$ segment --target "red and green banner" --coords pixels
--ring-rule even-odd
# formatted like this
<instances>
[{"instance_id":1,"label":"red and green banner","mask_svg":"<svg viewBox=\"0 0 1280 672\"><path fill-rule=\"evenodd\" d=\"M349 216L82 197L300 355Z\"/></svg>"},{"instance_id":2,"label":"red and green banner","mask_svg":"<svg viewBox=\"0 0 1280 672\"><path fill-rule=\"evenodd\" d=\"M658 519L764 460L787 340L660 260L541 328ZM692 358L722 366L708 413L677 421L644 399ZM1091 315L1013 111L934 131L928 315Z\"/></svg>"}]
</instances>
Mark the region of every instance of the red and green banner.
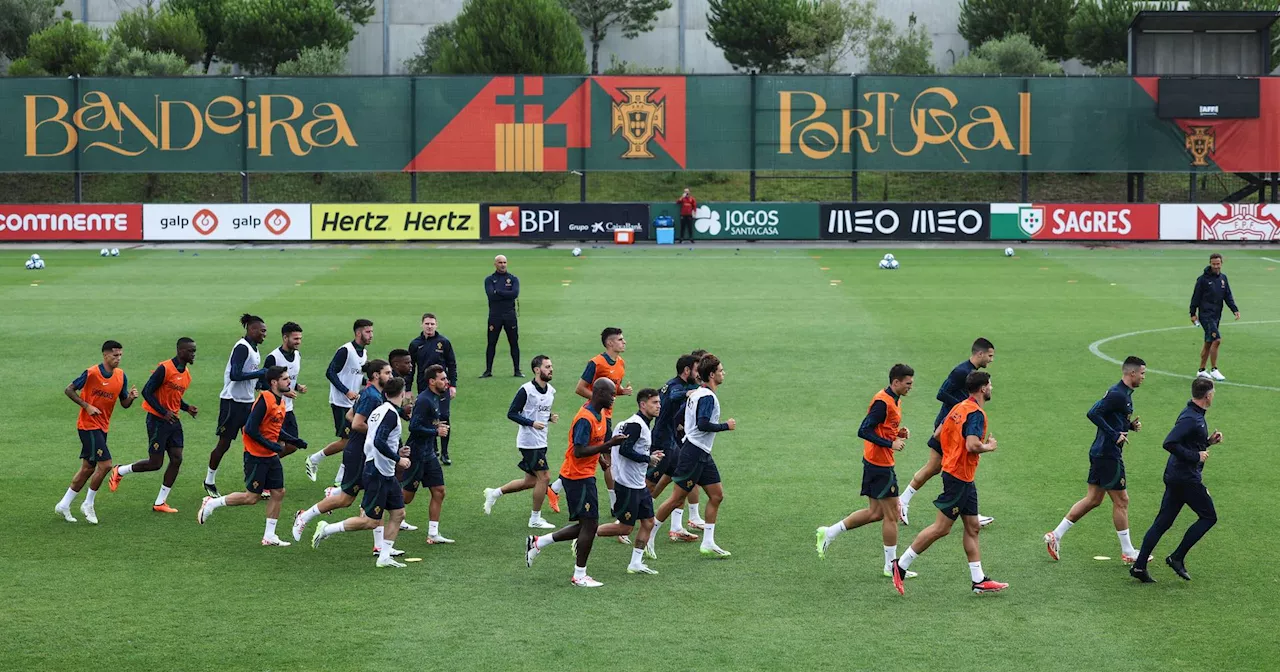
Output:
<instances>
[{"instance_id":1,"label":"red and green banner","mask_svg":"<svg viewBox=\"0 0 1280 672\"><path fill-rule=\"evenodd\" d=\"M690 76L462 76L266 78L0 78L0 111L9 122L0 127L0 170L11 172L324 172L353 171L500 172L740 170L877 171L1090 172L1280 172L1280 79L1262 77L1260 118L1168 120L1158 118L1156 78L1024 78L694 75Z\"/></svg>"}]
</instances>

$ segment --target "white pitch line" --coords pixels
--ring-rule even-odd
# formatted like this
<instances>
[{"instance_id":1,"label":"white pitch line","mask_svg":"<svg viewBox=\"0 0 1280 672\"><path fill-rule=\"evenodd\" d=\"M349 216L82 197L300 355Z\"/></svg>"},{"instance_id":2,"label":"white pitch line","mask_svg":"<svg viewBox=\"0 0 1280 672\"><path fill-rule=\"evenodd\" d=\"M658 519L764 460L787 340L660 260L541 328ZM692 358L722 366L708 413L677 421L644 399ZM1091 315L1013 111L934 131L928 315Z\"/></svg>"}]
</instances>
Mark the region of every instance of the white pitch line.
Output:
<instances>
[{"instance_id":1,"label":"white pitch line","mask_svg":"<svg viewBox=\"0 0 1280 672\"><path fill-rule=\"evenodd\" d=\"M1273 263L1280 263L1280 260L1278 260L1266 257L1260 257L1261 260L1267 261Z\"/></svg>"},{"instance_id":2,"label":"white pitch line","mask_svg":"<svg viewBox=\"0 0 1280 672\"><path fill-rule=\"evenodd\" d=\"M1192 325L1177 326L1137 331L1110 336L1096 341L1089 345L1089 351L1097 357L1114 364L1123 364L1123 361L1107 355L1101 351L1100 346L1111 341L1133 336L1186 329L1194 329L1199 327ZM1280 387L1276 387L1248 384L1229 381L1214 381L1220 385L1229 385L1252 389L1280 392ZM1193 380L1196 376L1181 374L1148 368L1147 372L1178 378ZM1237 326L1280 323L1280 320L1265 320L1263 321L1255 321L1228 323L1232 326Z\"/></svg>"}]
</instances>

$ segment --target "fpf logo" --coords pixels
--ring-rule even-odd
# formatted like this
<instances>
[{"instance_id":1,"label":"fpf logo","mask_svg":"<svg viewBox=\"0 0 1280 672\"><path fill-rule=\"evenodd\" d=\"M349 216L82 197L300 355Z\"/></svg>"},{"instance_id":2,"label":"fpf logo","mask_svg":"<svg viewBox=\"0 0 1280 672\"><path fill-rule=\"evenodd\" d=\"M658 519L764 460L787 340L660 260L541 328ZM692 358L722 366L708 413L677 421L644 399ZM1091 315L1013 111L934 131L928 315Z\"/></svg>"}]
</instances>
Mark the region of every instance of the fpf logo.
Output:
<instances>
[{"instance_id":1,"label":"fpf logo","mask_svg":"<svg viewBox=\"0 0 1280 672\"><path fill-rule=\"evenodd\" d=\"M489 206L489 237L518 237L520 233L520 208L516 206Z\"/></svg>"}]
</instances>

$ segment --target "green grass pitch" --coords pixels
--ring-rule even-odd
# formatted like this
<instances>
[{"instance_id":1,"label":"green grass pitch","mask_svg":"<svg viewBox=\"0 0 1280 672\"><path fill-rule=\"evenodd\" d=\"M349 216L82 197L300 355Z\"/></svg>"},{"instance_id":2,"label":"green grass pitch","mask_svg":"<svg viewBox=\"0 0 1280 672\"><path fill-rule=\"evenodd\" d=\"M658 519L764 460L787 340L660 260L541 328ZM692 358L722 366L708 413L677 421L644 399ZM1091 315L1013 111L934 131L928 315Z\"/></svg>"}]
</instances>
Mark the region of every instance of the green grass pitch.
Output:
<instances>
[{"instance_id":1,"label":"green grass pitch","mask_svg":"<svg viewBox=\"0 0 1280 672\"><path fill-rule=\"evenodd\" d=\"M1040 539L1085 491L1090 406L1119 376L1119 368L1088 351L1099 338L1147 330L1099 346L1108 357L1144 356L1153 372L1134 399L1145 426L1126 449L1134 543L1152 522L1162 493L1163 437L1186 400L1202 337L1187 321L1188 294L1209 253L1199 248L1085 250L1027 247L1010 259L993 249L894 250L903 267L893 273L875 268L883 249L589 249L577 260L564 250L509 250L512 271L521 277L521 358L550 354L559 391L549 453L558 468L575 408L574 383L607 324L626 329L628 380L637 388L663 384L679 354L701 346L722 357L728 377L719 396L739 431L720 436L714 451L726 485L716 541L735 554L724 562L700 558L696 546L659 541L656 577L624 574L629 551L608 540L597 543L589 569L603 589L573 589L569 545L551 546L529 570L522 562L528 495L504 496L490 518L482 515L482 490L516 477L515 427L504 414L517 387L502 340L493 379L476 380L483 366L485 305L481 282L496 249L449 250L400 248L125 250L120 258L102 259L92 250L0 250L0 376L11 390L0 416L0 642L0 669L293 670L381 668L494 669L1265 670L1280 658L1273 622L1279 603L1272 517L1280 504L1274 416L1280 394L1280 273L1266 251L1229 250L1226 267L1245 319L1223 322L1222 370L1235 385L1220 385L1207 421L1226 435L1204 471L1221 520L1187 559L1194 582L1182 583L1161 562L1194 517L1185 511L1156 552L1156 585L1137 585L1122 564L1107 502L1064 538L1062 562L1051 563ZM318 549L259 547L264 507L220 509L203 528L195 521L225 363L245 311L266 317L271 349L285 320L304 325L302 380L312 388L297 404L302 434L317 448L332 434L323 369L357 316L375 320L375 355L408 344L424 311L435 312L460 356L460 379L442 530L456 545L426 546L426 497L409 507L408 520L423 527L397 544L425 561L397 571L375 570L368 533L340 534ZM924 461L936 388L978 335L996 342L989 426L1000 443L977 473L983 512L997 519L981 536L985 569L1012 587L1000 595L972 596L958 531L922 555L904 598L882 577L878 526L845 533L819 562L812 532L861 506L858 423L893 362L916 367L915 391L904 400L905 424L918 433L897 461L902 486ZM152 513L159 473L129 476L115 494L103 487L96 506L101 525L68 524L51 512L78 463L74 408L61 392L111 337L125 343L123 368L138 387L181 335L200 344L188 400L203 409L198 420L185 419L186 461L170 501L179 515ZM299 455L287 458L282 534L287 534L295 510L317 501L339 460L322 463L320 483L308 482ZM118 465L145 457L143 410L117 410L109 443ZM939 479L917 498L900 550L931 520ZM238 441L218 478L225 493L241 482ZM41 251L49 268L29 273L21 263L33 251Z\"/></svg>"}]
</instances>

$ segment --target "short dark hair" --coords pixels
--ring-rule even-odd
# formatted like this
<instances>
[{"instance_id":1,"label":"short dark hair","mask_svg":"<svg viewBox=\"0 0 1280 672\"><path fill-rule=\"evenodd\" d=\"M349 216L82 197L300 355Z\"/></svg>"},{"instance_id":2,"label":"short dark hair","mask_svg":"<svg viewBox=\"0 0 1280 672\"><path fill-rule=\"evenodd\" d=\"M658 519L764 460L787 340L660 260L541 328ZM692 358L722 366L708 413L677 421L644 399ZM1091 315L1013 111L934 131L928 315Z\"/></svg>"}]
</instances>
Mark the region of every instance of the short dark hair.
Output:
<instances>
[{"instance_id":1,"label":"short dark hair","mask_svg":"<svg viewBox=\"0 0 1280 672\"><path fill-rule=\"evenodd\" d=\"M1204 399L1215 387L1213 380L1206 378L1198 377L1192 382L1191 391L1193 399Z\"/></svg>"},{"instance_id":2,"label":"short dark hair","mask_svg":"<svg viewBox=\"0 0 1280 672\"><path fill-rule=\"evenodd\" d=\"M265 379L268 382L274 382L287 373L287 368L283 366L272 366L267 368Z\"/></svg>"},{"instance_id":3,"label":"short dark hair","mask_svg":"<svg viewBox=\"0 0 1280 672\"><path fill-rule=\"evenodd\" d=\"M379 359L374 359L366 362L362 369L362 371L366 377L372 376L374 374L389 366L389 362Z\"/></svg>"},{"instance_id":4,"label":"short dark hair","mask_svg":"<svg viewBox=\"0 0 1280 672\"><path fill-rule=\"evenodd\" d=\"M421 319L422 320L424 321L429 318L433 319L437 319L435 315L433 313L427 312L428 313L424 313Z\"/></svg>"},{"instance_id":5,"label":"short dark hair","mask_svg":"<svg viewBox=\"0 0 1280 672\"><path fill-rule=\"evenodd\" d=\"M373 321L367 319L361 318L354 321L352 331L354 332L366 327L370 327L374 325Z\"/></svg>"},{"instance_id":6,"label":"short dark hair","mask_svg":"<svg viewBox=\"0 0 1280 672\"><path fill-rule=\"evenodd\" d=\"M299 324L295 322L290 321L283 324L281 328L281 336L287 336L293 333L301 333L303 330Z\"/></svg>"},{"instance_id":7,"label":"short dark hair","mask_svg":"<svg viewBox=\"0 0 1280 672\"><path fill-rule=\"evenodd\" d=\"M642 388L637 394L637 403L638 405L644 402L648 399L659 395L658 389L650 388Z\"/></svg>"},{"instance_id":8,"label":"short dark hair","mask_svg":"<svg viewBox=\"0 0 1280 672\"><path fill-rule=\"evenodd\" d=\"M542 364L547 360L550 359L548 356L539 354L534 357L531 362L531 368L534 370L539 369Z\"/></svg>"},{"instance_id":9,"label":"short dark hair","mask_svg":"<svg viewBox=\"0 0 1280 672\"><path fill-rule=\"evenodd\" d=\"M1145 361L1136 356L1129 356L1123 361L1122 370L1127 372L1128 371L1135 370L1146 365Z\"/></svg>"},{"instance_id":10,"label":"short dark hair","mask_svg":"<svg viewBox=\"0 0 1280 672\"><path fill-rule=\"evenodd\" d=\"M984 371L973 371L967 375L965 382L966 391L970 394L976 393L984 387L990 382L991 378L990 374Z\"/></svg>"},{"instance_id":11,"label":"short dark hair","mask_svg":"<svg viewBox=\"0 0 1280 672\"><path fill-rule=\"evenodd\" d=\"M1209 257L1210 262L1211 261L1215 259L1223 259L1223 256L1219 253L1214 252L1216 253L1212 253Z\"/></svg>"},{"instance_id":12,"label":"short dark hair","mask_svg":"<svg viewBox=\"0 0 1280 672\"><path fill-rule=\"evenodd\" d=\"M721 364L721 361L714 355L708 353L701 358L698 363L698 372L702 381L706 382Z\"/></svg>"},{"instance_id":13,"label":"short dark hair","mask_svg":"<svg viewBox=\"0 0 1280 672\"><path fill-rule=\"evenodd\" d=\"M601 339L602 345L606 345L609 338L616 335L620 335L624 332L621 328L613 327L606 327L601 333Z\"/></svg>"},{"instance_id":14,"label":"short dark hair","mask_svg":"<svg viewBox=\"0 0 1280 672\"><path fill-rule=\"evenodd\" d=\"M890 384L895 381L914 376L914 369L908 365L901 363L897 363L890 368L889 375Z\"/></svg>"},{"instance_id":15,"label":"short dark hair","mask_svg":"<svg viewBox=\"0 0 1280 672\"><path fill-rule=\"evenodd\" d=\"M979 337L974 342L971 348L971 354L976 354L995 349L995 347L992 342L985 338Z\"/></svg>"},{"instance_id":16,"label":"short dark hair","mask_svg":"<svg viewBox=\"0 0 1280 672\"><path fill-rule=\"evenodd\" d=\"M696 349L691 351L690 355L696 359L694 360L699 360L707 354L708 354L708 351L703 349Z\"/></svg>"},{"instance_id":17,"label":"short dark hair","mask_svg":"<svg viewBox=\"0 0 1280 672\"><path fill-rule=\"evenodd\" d=\"M253 324L265 322L261 317L247 313L244 313L240 318L240 322L242 326L247 327Z\"/></svg>"},{"instance_id":18,"label":"short dark hair","mask_svg":"<svg viewBox=\"0 0 1280 672\"><path fill-rule=\"evenodd\" d=\"M194 339L187 337L180 337L176 343L176 347L179 349L186 345L195 343Z\"/></svg>"},{"instance_id":19,"label":"short dark hair","mask_svg":"<svg viewBox=\"0 0 1280 672\"><path fill-rule=\"evenodd\" d=\"M394 377L385 384L384 384L382 392L385 398L388 398L396 396L402 393L405 389L405 379Z\"/></svg>"},{"instance_id":20,"label":"short dark hair","mask_svg":"<svg viewBox=\"0 0 1280 672\"><path fill-rule=\"evenodd\" d=\"M388 356L388 361L393 360L402 357L411 357L410 353L404 349L399 348L391 350Z\"/></svg>"},{"instance_id":21,"label":"short dark hair","mask_svg":"<svg viewBox=\"0 0 1280 672\"><path fill-rule=\"evenodd\" d=\"M118 349L122 349L122 344L114 340L106 340L102 345L102 352L106 352L112 350Z\"/></svg>"},{"instance_id":22,"label":"short dark hair","mask_svg":"<svg viewBox=\"0 0 1280 672\"><path fill-rule=\"evenodd\" d=\"M686 368L693 368L697 363L697 358L691 354L686 354L678 357L676 364L676 374L678 375L683 372Z\"/></svg>"},{"instance_id":23,"label":"short dark hair","mask_svg":"<svg viewBox=\"0 0 1280 672\"><path fill-rule=\"evenodd\" d=\"M436 379L444 370L444 367L438 364L433 364L425 369L424 373L423 373L425 381L431 381Z\"/></svg>"}]
</instances>

